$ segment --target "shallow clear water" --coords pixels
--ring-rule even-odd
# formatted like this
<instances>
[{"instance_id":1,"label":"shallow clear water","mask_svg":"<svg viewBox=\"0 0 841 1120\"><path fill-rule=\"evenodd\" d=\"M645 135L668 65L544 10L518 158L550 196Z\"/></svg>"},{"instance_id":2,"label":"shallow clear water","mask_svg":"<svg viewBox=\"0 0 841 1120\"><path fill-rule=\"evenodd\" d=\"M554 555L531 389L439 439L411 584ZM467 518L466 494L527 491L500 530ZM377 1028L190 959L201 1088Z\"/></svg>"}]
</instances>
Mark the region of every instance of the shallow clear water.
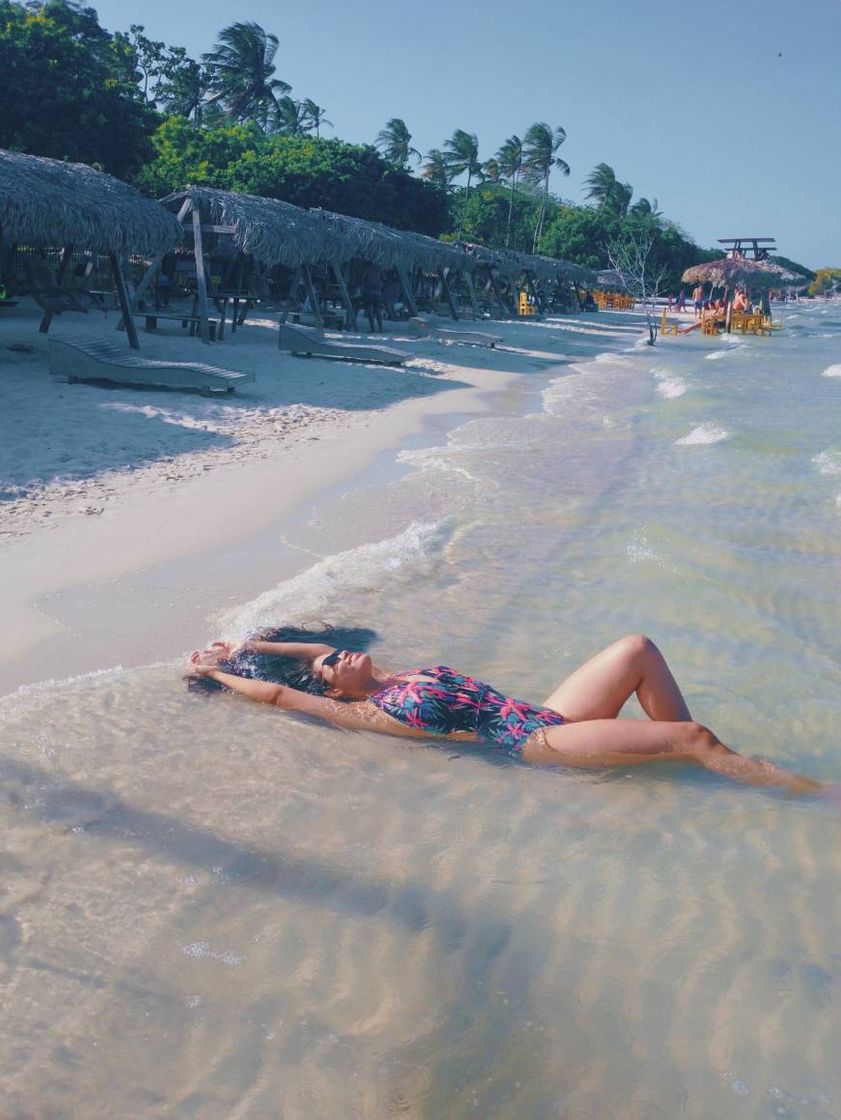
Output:
<instances>
[{"instance_id":1,"label":"shallow clear water","mask_svg":"<svg viewBox=\"0 0 841 1120\"><path fill-rule=\"evenodd\" d=\"M0 970L4 991L0 1062L10 1116L321 1117L735 1117L841 1117L841 949L841 816L824 804L793 800L669 767L606 774L532 770L497 754L345 734L226 697L188 696L170 665L28 689L0 702L4 895L0 896ZM301 573L213 621L223 631L319 617L373 626L382 637L374 655L394 666L444 659L538 702L583 658L624 631L650 632L671 659L694 713L729 742L827 780L841 781L841 424L841 307L796 308L774 339L671 339L525 378L480 418L436 430L372 482L326 501L287 532L286 542L311 554Z\"/></svg>"}]
</instances>

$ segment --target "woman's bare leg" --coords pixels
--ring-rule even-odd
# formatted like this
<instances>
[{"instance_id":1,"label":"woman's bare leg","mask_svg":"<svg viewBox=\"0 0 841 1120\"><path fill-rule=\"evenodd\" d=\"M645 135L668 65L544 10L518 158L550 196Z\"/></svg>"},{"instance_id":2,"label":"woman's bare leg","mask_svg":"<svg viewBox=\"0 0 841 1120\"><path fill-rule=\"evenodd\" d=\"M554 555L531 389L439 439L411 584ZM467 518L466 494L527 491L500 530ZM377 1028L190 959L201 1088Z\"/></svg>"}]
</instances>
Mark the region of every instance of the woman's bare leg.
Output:
<instances>
[{"instance_id":1,"label":"woman's bare leg","mask_svg":"<svg viewBox=\"0 0 841 1120\"><path fill-rule=\"evenodd\" d=\"M553 764L581 768L624 766L667 760L691 762L729 778L748 784L782 788L793 793L812 793L824 788L821 783L792 773L763 760L743 757L724 745L709 729L691 721L670 722L615 719L598 719L547 727L544 731L545 744L528 741L523 752L524 761L539 764Z\"/></svg>"},{"instance_id":2,"label":"woman's bare leg","mask_svg":"<svg viewBox=\"0 0 841 1120\"><path fill-rule=\"evenodd\" d=\"M635 693L643 709L651 720L676 722L691 720L688 707L662 654L651 640L641 635L632 635L621 639L594 656L567 678L545 701L545 705L561 713L570 722L616 718L627 700Z\"/></svg>"}]
</instances>

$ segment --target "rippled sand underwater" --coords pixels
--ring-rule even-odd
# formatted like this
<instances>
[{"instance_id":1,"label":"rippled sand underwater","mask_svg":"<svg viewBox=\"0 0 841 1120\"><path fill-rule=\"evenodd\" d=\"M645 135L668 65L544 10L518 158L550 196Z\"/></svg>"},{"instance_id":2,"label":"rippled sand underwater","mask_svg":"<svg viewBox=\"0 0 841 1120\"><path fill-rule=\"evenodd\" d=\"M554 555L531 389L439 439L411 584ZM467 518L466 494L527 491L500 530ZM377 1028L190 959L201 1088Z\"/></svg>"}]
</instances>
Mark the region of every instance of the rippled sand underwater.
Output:
<instances>
[{"instance_id":1,"label":"rippled sand underwater","mask_svg":"<svg viewBox=\"0 0 841 1120\"><path fill-rule=\"evenodd\" d=\"M841 818L827 806L735 786L673 767L601 774L533 770L491 752L344 734L224 696L188 695L170 665L32 688L0 702L4 895L0 912L0 1066L4 1116L329 1117L805 1117L840 1117ZM770 340L679 340L536 376L486 415L403 455L404 475L331 500L294 529L292 543L315 553L311 567L217 622L226 630L301 617L333 617L376 628L385 665L447 660L538 701L587 654L625 631L648 630L671 657L695 714L736 745L830 780L841 781L838 577L841 475L820 469L841 451L837 404L841 381L823 373L838 361L841 313L818 308L794 314L784 335ZM700 429L724 437L684 439Z\"/></svg>"}]
</instances>

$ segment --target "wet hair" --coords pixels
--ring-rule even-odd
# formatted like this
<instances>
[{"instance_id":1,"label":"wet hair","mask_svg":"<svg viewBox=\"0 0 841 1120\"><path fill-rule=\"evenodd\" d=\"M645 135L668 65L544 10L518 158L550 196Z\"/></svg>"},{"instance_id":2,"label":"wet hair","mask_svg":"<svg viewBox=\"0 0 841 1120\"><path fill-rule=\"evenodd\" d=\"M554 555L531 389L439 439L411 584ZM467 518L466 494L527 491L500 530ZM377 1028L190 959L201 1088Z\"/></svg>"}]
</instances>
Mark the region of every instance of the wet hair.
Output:
<instances>
[{"instance_id":1,"label":"wet hair","mask_svg":"<svg viewBox=\"0 0 841 1120\"><path fill-rule=\"evenodd\" d=\"M242 677L282 684L300 691L323 696L329 689L317 673L313 672L308 663L294 658L264 654L244 649L232 659L219 664L219 669ZM248 635L254 641L320 643L355 652L364 652L378 636L374 630L362 627L336 626L323 623L314 627L284 627L259 631ZM206 692L224 690L224 686L209 677L188 678L188 690Z\"/></svg>"}]
</instances>

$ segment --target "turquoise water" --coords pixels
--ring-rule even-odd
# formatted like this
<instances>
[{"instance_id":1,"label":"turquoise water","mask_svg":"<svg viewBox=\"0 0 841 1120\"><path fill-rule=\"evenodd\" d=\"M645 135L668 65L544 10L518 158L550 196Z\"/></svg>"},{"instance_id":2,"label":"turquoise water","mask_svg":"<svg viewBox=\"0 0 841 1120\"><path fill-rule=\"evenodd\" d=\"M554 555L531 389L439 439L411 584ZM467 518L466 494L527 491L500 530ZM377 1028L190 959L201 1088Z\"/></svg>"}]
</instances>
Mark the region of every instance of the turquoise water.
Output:
<instances>
[{"instance_id":1,"label":"turquoise water","mask_svg":"<svg viewBox=\"0 0 841 1120\"><path fill-rule=\"evenodd\" d=\"M5 894L0 911L0 966L5 991L0 1056L10 1114L203 1117L437 1117L818 1118L841 1117L841 951L841 816L825 804L797 801L669 766L607 774L533 770L489 753L345 734L228 698L187 696L170 665L28 689L1 701ZM253 625L325 618L375 627L381 638L374 655L390 666L445 660L537 702L585 657L625 631L649 632L667 653L695 715L731 744L825 779L841 782L841 424L841 307L797 306L774 339L662 339L653 350L617 336L597 360L525 376L478 419L436 425L361 486L323 501L283 534L302 555L301 573L207 623L214 632L236 634Z\"/></svg>"}]
</instances>

